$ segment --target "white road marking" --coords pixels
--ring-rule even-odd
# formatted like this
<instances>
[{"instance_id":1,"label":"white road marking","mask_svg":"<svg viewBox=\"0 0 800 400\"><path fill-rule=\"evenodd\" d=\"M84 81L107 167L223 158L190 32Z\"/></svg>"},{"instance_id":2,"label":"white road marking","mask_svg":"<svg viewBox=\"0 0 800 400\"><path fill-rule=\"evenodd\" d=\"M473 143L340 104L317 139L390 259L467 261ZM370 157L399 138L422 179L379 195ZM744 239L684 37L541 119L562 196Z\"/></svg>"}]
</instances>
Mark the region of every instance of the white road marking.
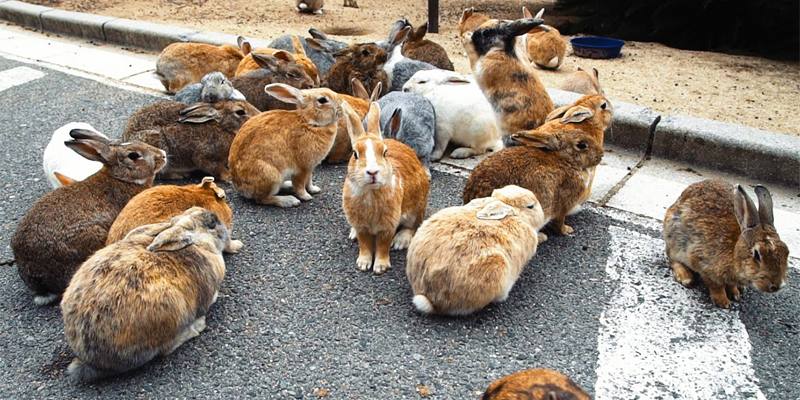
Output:
<instances>
[{"instance_id":1,"label":"white road marking","mask_svg":"<svg viewBox=\"0 0 800 400\"><path fill-rule=\"evenodd\" d=\"M675 282L666 264L663 240L611 225L609 229L612 252L606 266L606 274L618 284L612 294L610 304L601 316L598 343L599 356L595 389L597 399L652 399L671 398L694 399L767 399L759 388L752 365L749 337L737 311L722 310L713 306L705 293L696 289L687 289Z\"/></svg>"},{"instance_id":2,"label":"white road marking","mask_svg":"<svg viewBox=\"0 0 800 400\"><path fill-rule=\"evenodd\" d=\"M0 92L8 89L40 78L46 75L45 73L28 67L20 66L8 70L0 71Z\"/></svg>"}]
</instances>

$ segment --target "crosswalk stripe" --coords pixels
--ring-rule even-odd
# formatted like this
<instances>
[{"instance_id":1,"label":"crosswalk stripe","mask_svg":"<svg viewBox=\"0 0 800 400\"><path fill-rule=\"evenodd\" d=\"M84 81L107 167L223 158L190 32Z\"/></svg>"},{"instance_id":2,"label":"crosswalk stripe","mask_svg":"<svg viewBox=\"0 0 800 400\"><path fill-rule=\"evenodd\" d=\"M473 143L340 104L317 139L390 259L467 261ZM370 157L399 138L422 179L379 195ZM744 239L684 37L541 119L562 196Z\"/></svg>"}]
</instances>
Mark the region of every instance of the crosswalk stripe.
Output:
<instances>
[{"instance_id":1,"label":"crosswalk stripe","mask_svg":"<svg viewBox=\"0 0 800 400\"><path fill-rule=\"evenodd\" d=\"M699 399L723 398L728 399L767 399L759 388L752 365L749 336L736 311L721 310L713 306L702 291L684 288L672 279L671 272L666 265L663 240L644 235L621 227L610 226L612 253L607 262L606 273L616 284L610 297L610 303L601 316L598 343L599 357L595 390L597 399L649 399L666 398Z\"/></svg>"},{"instance_id":2,"label":"crosswalk stripe","mask_svg":"<svg viewBox=\"0 0 800 400\"><path fill-rule=\"evenodd\" d=\"M22 66L0 71L0 91L3 91L15 86L21 85L40 78L46 75L45 73L28 67Z\"/></svg>"}]
</instances>

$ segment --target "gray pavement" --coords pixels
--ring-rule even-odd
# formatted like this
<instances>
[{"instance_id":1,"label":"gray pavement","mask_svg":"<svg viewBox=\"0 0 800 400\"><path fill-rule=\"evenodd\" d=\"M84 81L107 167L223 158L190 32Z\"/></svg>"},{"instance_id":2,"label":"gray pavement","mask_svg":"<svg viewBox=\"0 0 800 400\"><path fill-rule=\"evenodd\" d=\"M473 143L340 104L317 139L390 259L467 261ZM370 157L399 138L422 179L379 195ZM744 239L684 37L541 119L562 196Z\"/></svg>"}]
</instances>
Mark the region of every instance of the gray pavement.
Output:
<instances>
[{"instance_id":1,"label":"gray pavement","mask_svg":"<svg viewBox=\"0 0 800 400\"><path fill-rule=\"evenodd\" d=\"M676 288L659 246L660 232L655 221L619 211L589 206L568 221L577 231L569 238L554 237L542 246L505 302L466 318L426 318L412 311L409 286L404 274L405 252L392 252L393 269L378 277L355 270L356 246L347 240L348 226L341 211L341 187L346 167L322 166L314 176L323 192L298 208L286 210L263 207L244 200L227 187L234 213L234 236L246 243L242 253L226 257L228 272L219 299L209 313L207 330L169 356L121 377L87 386L72 386L63 373L72 356L65 341L58 307L36 307L13 267L0 267L0 348L0 398L307 398L315 398L315 388L328 389L330 399L415 399L417 384L429 386L433 399L475 399L491 380L523 368L548 367L564 372L597 398L622 398L627 380L612 373L626 369L616 355L625 354L626 347L614 341L631 321L616 320L614 309L628 287L653 285L653 302L645 291L637 301L684 323L691 334L673 337L666 343L656 343L641 359L654 361L644 366L690 382L681 385L652 372L637 380L640 398L800 398L800 363L796 360L800 341L798 263L793 259L788 288L772 296L748 290L738 311L713 309L704 290ZM0 181L1 261L12 258L8 244L18 221L34 201L49 190L41 169L41 154L54 129L70 121L86 121L110 136L119 136L129 113L157 98L31 65L47 74L41 78L0 92L4 112L0 122ZM465 179L434 171L428 214L458 203ZM710 368L709 375L697 374L681 365L657 365L675 355L675 345L687 349L705 363L736 359L736 368ZM648 279L630 282L614 274L619 255L644 246L652 255L633 259L631 264ZM25 64L0 58L0 71ZM672 309L671 302L681 300L691 306ZM652 325L652 332L669 330L669 326ZM637 316L635 305L622 314ZM718 349L742 349L728 354ZM728 325L717 331L716 322ZM695 397L685 394L696 388Z\"/></svg>"}]
</instances>

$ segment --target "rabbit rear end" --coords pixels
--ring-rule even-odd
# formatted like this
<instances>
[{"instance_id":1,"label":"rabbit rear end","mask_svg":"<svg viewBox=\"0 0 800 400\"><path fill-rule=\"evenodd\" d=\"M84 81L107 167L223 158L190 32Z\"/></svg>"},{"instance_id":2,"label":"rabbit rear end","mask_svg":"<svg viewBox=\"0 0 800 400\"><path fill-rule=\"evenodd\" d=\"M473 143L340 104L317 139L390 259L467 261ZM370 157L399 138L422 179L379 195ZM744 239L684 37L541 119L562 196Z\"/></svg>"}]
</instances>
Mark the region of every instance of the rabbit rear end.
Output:
<instances>
[{"instance_id":1,"label":"rabbit rear end","mask_svg":"<svg viewBox=\"0 0 800 400\"><path fill-rule=\"evenodd\" d=\"M741 186L718 180L706 180L688 186L681 195L665 214L663 234L666 245L666 252L677 281L688 288L694 280L694 273L698 274L709 290L713 303L722 308L730 307L730 297L739 302L744 286L751 285L761 291L770 293L780 290L786 282L789 249L775 230L771 195L765 187L758 185L754 188L758 199L758 209Z\"/></svg>"},{"instance_id":2,"label":"rabbit rear end","mask_svg":"<svg viewBox=\"0 0 800 400\"><path fill-rule=\"evenodd\" d=\"M411 32L406 40L402 45L402 54L407 58L427 63L437 68L445 70L454 71L454 67L445 49L440 45L432 41L425 38L428 28L428 23L426 22L416 29L411 26Z\"/></svg>"},{"instance_id":3,"label":"rabbit rear end","mask_svg":"<svg viewBox=\"0 0 800 400\"><path fill-rule=\"evenodd\" d=\"M168 93L173 94L190 84L198 82L207 74L215 71L219 71L229 78L233 77L238 66L244 55L241 49L235 46L229 45L216 46L202 43L181 43L172 43L162 51L157 61L155 74L162 83Z\"/></svg>"},{"instance_id":4,"label":"rabbit rear end","mask_svg":"<svg viewBox=\"0 0 800 400\"><path fill-rule=\"evenodd\" d=\"M52 188L56 189L63 186L63 177L66 177L73 181L80 181L84 180L101 169L103 164L99 162L88 160L72 150L65 145L65 141L71 140L70 132L74 129L81 129L91 131L103 137L107 137L103 134L99 132L90 125L82 122L71 122L55 130L51 139L45 149L43 156L43 166L45 175ZM61 174L61 178L55 174Z\"/></svg>"},{"instance_id":5,"label":"rabbit rear end","mask_svg":"<svg viewBox=\"0 0 800 400\"><path fill-rule=\"evenodd\" d=\"M554 370L544 369L539 368L520 371L503 377L492 382L488 387L481 398L483 400L507 400L523 398L533 400L592 400L590 396L567 376Z\"/></svg>"},{"instance_id":6,"label":"rabbit rear end","mask_svg":"<svg viewBox=\"0 0 800 400\"><path fill-rule=\"evenodd\" d=\"M414 294L413 302L418 310L426 314L465 315L482 309L492 302L501 302L505 300L525 266L535 253L538 245L538 231L546 222L541 206L533 193L517 186L508 186L492 192L492 197L476 199L466 205L447 208L439 211L423 223L412 240L407 255L406 274Z\"/></svg>"},{"instance_id":7,"label":"rabbit rear end","mask_svg":"<svg viewBox=\"0 0 800 400\"><path fill-rule=\"evenodd\" d=\"M558 30L551 26L542 25L528 33L526 39L527 52L530 60L540 68L552 70L558 69L562 64L565 58L567 47L567 43ZM534 18L527 8L523 6L523 18ZM540 19L544 13L544 9L541 9L535 18Z\"/></svg>"},{"instance_id":8,"label":"rabbit rear end","mask_svg":"<svg viewBox=\"0 0 800 400\"><path fill-rule=\"evenodd\" d=\"M378 100L381 110L381 126L384 132L391 132L390 125L391 119L396 113L400 113L400 127L396 135L389 134L387 137L395 138L412 148L425 166L429 165L434 145L436 118L432 103L418 94L400 92L391 92Z\"/></svg>"},{"instance_id":9,"label":"rabbit rear end","mask_svg":"<svg viewBox=\"0 0 800 400\"><path fill-rule=\"evenodd\" d=\"M264 90L265 86L274 83L282 83L300 89L308 89L316 86L315 81L297 61L291 53L280 50L271 55L254 53L253 58L262 67L258 70L250 72L232 79L233 86L243 94L249 103L262 111L278 109L290 110L294 108L292 104L283 102L267 94Z\"/></svg>"},{"instance_id":10,"label":"rabbit rear end","mask_svg":"<svg viewBox=\"0 0 800 400\"><path fill-rule=\"evenodd\" d=\"M322 10L324 6L324 0L296 0L295 5L296 3L296 8L298 12L305 13L322 14Z\"/></svg>"},{"instance_id":11,"label":"rabbit rear end","mask_svg":"<svg viewBox=\"0 0 800 400\"><path fill-rule=\"evenodd\" d=\"M40 305L51 303L63 292L77 268L93 253L104 246L108 231L115 218L131 197L152 185L155 174L164 166L167 157L163 151L140 142L123 143L109 140L93 132L77 129L69 133L73 139L66 145L89 159L103 163L104 167L86 180L62 187L46 194L35 203L21 220L11 240L11 245L15 258L19 275L35 296L34 301Z\"/></svg>"},{"instance_id":12,"label":"rabbit rear end","mask_svg":"<svg viewBox=\"0 0 800 400\"><path fill-rule=\"evenodd\" d=\"M123 240L98 251L80 267L66 291L61 304L66 340L77 357L66 371L74 381L89 381L124 372L140 367L158 355L167 355L188 340L198 335L205 327L205 316L216 298L225 274L225 264L221 254L230 234L214 213L195 206L167 222L142 226L134 230Z\"/></svg>"}]
</instances>

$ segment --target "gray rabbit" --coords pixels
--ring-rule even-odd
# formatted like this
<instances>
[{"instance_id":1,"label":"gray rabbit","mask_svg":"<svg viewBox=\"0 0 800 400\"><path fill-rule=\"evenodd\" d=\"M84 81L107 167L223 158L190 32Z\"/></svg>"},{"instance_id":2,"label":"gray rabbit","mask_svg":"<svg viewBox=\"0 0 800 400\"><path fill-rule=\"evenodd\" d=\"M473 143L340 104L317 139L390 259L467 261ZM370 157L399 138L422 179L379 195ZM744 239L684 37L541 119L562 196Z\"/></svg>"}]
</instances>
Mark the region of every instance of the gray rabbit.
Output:
<instances>
[{"instance_id":1,"label":"gray rabbit","mask_svg":"<svg viewBox=\"0 0 800 400\"><path fill-rule=\"evenodd\" d=\"M427 168L434 145L435 125L435 112L431 102L418 94L402 92L391 92L378 100L381 110L381 123L382 131L411 147ZM400 113L400 126L395 135L390 126L390 120L396 112Z\"/></svg>"},{"instance_id":2,"label":"gray rabbit","mask_svg":"<svg viewBox=\"0 0 800 400\"><path fill-rule=\"evenodd\" d=\"M318 68L319 76L324 77L328 72L335 62L333 54L340 50L348 47L347 43L329 39L325 33L314 28L310 28L308 33L313 37L310 39L300 38L307 55ZM272 41L269 45L270 48L294 52L291 35L282 35Z\"/></svg>"},{"instance_id":3,"label":"gray rabbit","mask_svg":"<svg viewBox=\"0 0 800 400\"><path fill-rule=\"evenodd\" d=\"M174 100L186 104L193 104L199 102L212 103L224 100L246 100L244 95L233 87L233 84L220 72L212 72L205 75L199 83L188 85L179 91L175 96Z\"/></svg>"},{"instance_id":4,"label":"gray rabbit","mask_svg":"<svg viewBox=\"0 0 800 400\"><path fill-rule=\"evenodd\" d=\"M377 42L389 55L388 61L384 65L384 70L388 75L391 85L389 91L401 91L404 84L418 71L437 69L435 66L421 61L415 60L405 57L402 53L402 44L408 37L412 29L410 24L407 19L403 18L393 23L388 36L386 40Z\"/></svg>"}]
</instances>

